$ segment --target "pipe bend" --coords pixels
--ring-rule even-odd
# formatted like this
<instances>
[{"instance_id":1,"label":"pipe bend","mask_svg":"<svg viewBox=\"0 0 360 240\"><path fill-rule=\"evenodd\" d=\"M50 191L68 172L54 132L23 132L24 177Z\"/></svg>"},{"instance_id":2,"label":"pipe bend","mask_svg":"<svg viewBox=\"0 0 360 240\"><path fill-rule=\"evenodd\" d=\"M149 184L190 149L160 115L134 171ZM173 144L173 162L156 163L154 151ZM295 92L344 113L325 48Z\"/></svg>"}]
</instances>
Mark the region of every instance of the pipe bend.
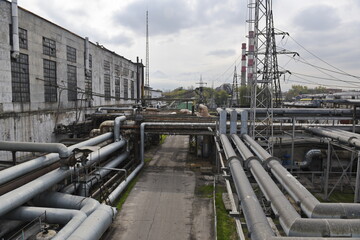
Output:
<instances>
[{"instance_id":1,"label":"pipe bend","mask_svg":"<svg viewBox=\"0 0 360 240\"><path fill-rule=\"evenodd\" d=\"M39 143L27 142L5 141L0 141L0 150L12 151L35 152L37 152L58 153L60 158L66 158L70 156L70 152L67 147L63 144L59 143Z\"/></svg>"},{"instance_id":2,"label":"pipe bend","mask_svg":"<svg viewBox=\"0 0 360 240\"><path fill-rule=\"evenodd\" d=\"M333 218L352 219L356 219L360 218L360 204L352 203L320 203L315 206L315 207L312 212L312 218Z\"/></svg>"}]
</instances>

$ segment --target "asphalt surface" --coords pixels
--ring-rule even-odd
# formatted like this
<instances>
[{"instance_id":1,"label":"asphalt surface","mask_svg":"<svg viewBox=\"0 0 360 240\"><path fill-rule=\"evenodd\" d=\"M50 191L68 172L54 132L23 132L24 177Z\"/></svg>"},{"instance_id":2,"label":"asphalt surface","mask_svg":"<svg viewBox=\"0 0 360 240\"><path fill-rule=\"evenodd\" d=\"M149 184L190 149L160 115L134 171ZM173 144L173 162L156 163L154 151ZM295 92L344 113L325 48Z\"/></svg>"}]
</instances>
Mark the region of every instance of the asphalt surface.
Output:
<instances>
[{"instance_id":1,"label":"asphalt surface","mask_svg":"<svg viewBox=\"0 0 360 240\"><path fill-rule=\"evenodd\" d=\"M106 239L120 239L133 240L138 239L151 240L174 239L184 240L185 239L213 239L213 212L212 199L197 197L195 191L198 175L185 167L188 160L188 136L168 136L164 143L154 155L153 159L141 174L139 179L127 199L107 235Z\"/></svg>"}]
</instances>

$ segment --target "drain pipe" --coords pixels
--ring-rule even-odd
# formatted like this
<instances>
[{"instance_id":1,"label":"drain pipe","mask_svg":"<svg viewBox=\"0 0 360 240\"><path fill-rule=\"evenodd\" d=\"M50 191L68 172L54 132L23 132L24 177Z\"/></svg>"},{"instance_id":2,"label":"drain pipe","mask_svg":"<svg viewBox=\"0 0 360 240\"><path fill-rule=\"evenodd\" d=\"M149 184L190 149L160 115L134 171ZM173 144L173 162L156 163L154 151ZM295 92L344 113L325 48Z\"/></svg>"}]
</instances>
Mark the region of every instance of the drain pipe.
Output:
<instances>
[{"instance_id":1,"label":"drain pipe","mask_svg":"<svg viewBox=\"0 0 360 240\"><path fill-rule=\"evenodd\" d=\"M32 221L42 215L45 217L44 221L51 224L60 224L65 225L51 240L63 240L68 238L81 224L86 218L86 214L81 211L77 210L62 209L56 208L27 207L22 206L16 209L3 216L2 218L11 220Z\"/></svg>"},{"instance_id":2,"label":"drain pipe","mask_svg":"<svg viewBox=\"0 0 360 240\"><path fill-rule=\"evenodd\" d=\"M89 217L85 219L82 223L70 236L67 240L96 240L100 239L104 232L108 229L111 224L113 219L116 214L116 209L111 207L107 205L101 204Z\"/></svg>"},{"instance_id":3,"label":"drain pipe","mask_svg":"<svg viewBox=\"0 0 360 240\"><path fill-rule=\"evenodd\" d=\"M254 158L254 156L250 156L247 162L248 167L266 198L270 203L275 215L279 217L280 223L287 236L316 236L321 237L326 236L337 237L342 236L346 237L351 236L356 237L360 237L360 221L356 219L303 219L297 212L269 175L264 169L259 159ZM240 144L241 141L237 135L232 135L233 140Z\"/></svg>"},{"instance_id":4,"label":"drain pipe","mask_svg":"<svg viewBox=\"0 0 360 240\"><path fill-rule=\"evenodd\" d=\"M70 152L67 147L63 144L59 143L35 143L25 142L5 141L0 141L0 150L10 151L14 152L18 151L29 152L41 152L54 153L58 153L60 158L66 158L70 156Z\"/></svg>"},{"instance_id":5,"label":"drain pipe","mask_svg":"<svg viewBox=\"0 0 360 240\"><path fill-rule=\"evenodd\" d=\"M249 233L249 238L256 240L270 239L275 236L270 226L254 191L253 190L240 161L234 154L235 153L229 141L225 135L221 135L221 140L224 144L224 151L226 156L231 156L231 159L229 159L228 163L233 181L234 182L236 191L241 202L242 210L245 218Z\"/></svg>"},{"instance_id":6,"label":"drain pipe","mask_svg":"<svg viewBox=\"0 0 360 240\"><path fill-rule=\"evenodd\" d=\"M59 154L52 153L34 159L0 171L0 185L2 185L32 171L48 166L58 161L59 159ZM92 146L98 144L107 140L111 139L114 133L106 133L96 137L74 145L68 147L68 151L71 152L76 148L87 146Z\"/></svg>"},{"instance_id":7,"label":"drain pipe","mask_svg":"<svg viewBox=\"0 0 360 240\"><path fill-rule=\"evenodd\" d=\"M249 135L245 134L241 136L248 143L251 149L255 149L255 153L263 160L263 164L269 168L274 176L297 203L300 204L300 207L309 218L350 218L348 219L360 218L360 204L352 203L320 203L298 180L281 165L277 158L273 157L268 153L254 140L249 136Z\"/></svg>"},{"instance_id":8,"label":"drain pipe","mask_svg":"<svg viewBox=\"0 0 360 240\"><path fill-rule=\"evenodd\" d=\"M12 50L12 54L11 56L16 59L18 58L20 53L19 50L20 50L19 45L19 39L18 20L18 9L17 0L12 0L11 6L12 18L12 45L13 43Z\"/></svg>"},{"instance_id":9,"label":"drain pipe","mask_svg":"<svg viewBox=\"0 0 360 240\"><path fill-rule=\"evenodd\" d=\"M69 177L72 171L70 170L56 169L18 188L12 191L0 196L0 217L15 208L20 206L30 200L38 194L42 192L68 177Z\"/></svg>"}]
</instances>

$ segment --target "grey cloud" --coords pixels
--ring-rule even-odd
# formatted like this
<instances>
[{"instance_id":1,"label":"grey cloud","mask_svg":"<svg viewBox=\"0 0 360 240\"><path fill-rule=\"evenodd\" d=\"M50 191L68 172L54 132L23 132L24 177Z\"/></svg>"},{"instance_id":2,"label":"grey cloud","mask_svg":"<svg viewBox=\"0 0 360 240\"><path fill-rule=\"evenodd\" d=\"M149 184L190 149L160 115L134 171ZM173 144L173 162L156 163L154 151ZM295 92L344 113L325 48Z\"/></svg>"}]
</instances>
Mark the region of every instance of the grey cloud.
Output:
<instances>
[{"instance_id":1,"label":"grey cloud","mask_svg":"<svg viewBox=\"0 0 360 240\"><path fill-rule=\"evenodd\" d=\"M232 49L225 49L221 50L217 50L211 51L206 55L210 55L224 58L227 57L235 55L236 51Z\"/></svg>"},{"instance_id":2,"label":"grey cloud","mask_svg":"<svg viewBox=\"0 0 360 240\"><path fill-rule=\"evenodd\" d=\"M294 25L298 26L304 30L313 31L324 31L333 29L340 25L340 19L335 8L325 5L316 5L318 6L313 6L303 10L297 14L294 19Z\"/></svg>"},{"instance_id":3,"label":"grey cloud","mask_svg":"<svg viewBox=\"0 0 360 240\"><path fill-rule=\"evenodd\" d=\"M108 43L117 45L121 45L125 46L130 47L134 44L134 39L125 35L126 34L117 34L117 35L110 37L104 41L106 42L104 43Z\"/></svg>"},{"instance_id":4,"label":"grey cloud","mask_svg":"<svg viewBox=\"0 0 360 240\"><path fill-rule=\"evenodd\" d=\"M162 78L163 79L168 77L165 73L159 70L155 71L153 74L152 72L152 77L158 78Z\"/></svg>"},{"instance_id":5,"label":"grey cloud","mask_svg":"<svg viewBox=\"0 0 360 240\"><path fill-rule=\"evenodd\" d=\"M221 1L215 0L201 0L193 2L189 2L184 0L174 0L170 1L158 0L152 0L149 9L149 31L150 35L165 35L179 32L182 30L205 25L220 24L238 24L238 23L243 15L240 6L232 7L236 1L232 0ZM114 24L119 24L128 28L139 34L144 35L145 33L145 20L146 8L141 0L130 3L126 8L117 11L113 17Z\"/></svg>"}]
</instances>

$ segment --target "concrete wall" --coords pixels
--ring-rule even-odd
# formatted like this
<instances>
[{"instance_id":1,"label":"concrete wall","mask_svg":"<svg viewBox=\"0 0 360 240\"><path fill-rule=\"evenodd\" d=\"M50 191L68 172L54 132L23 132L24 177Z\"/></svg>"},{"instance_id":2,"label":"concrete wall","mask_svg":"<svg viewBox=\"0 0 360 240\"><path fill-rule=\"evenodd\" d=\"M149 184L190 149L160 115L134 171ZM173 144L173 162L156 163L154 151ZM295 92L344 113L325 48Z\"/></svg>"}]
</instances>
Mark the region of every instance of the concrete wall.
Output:
<instances>
[{"instance_id":1,"label":"concrete wall","mask_svg":"<svg viewBox=\"0 0 360 240\"><path fill-rule=\"evenodd\" d=\"M0 109L0 140L17 141L50 142L54 142L59 139L51 133L57 124L70 124L76 120L83 121L85 114L92 113L98 106L127 105L135 104L138 96L136 75L141 78L144 74L136 74L139 65L99 45L89 42L89 52L92 56L92 88L93 94L90 100L84 92L85 88L85 38L79 36L26 10L19 8L19 28L27 30L28 49L20 49L20 53L28 55L29 63L30 102L13 102L12 93L11 58L10 32L11 16L11 2L0 0ZM57 69L57 102L45 102L43 59L55 61ZM77 86L79 90L77 96L78 101L68 101L67 76L67 64L77 67ZM124 98L124 79L128 79L128 96L131 97L131 82L134 81L134 99L115 99L115 64L120 66L121 73L125 73L124 68L128 69L129 75L119 74L121 94L120 98ZM110 61L110 78L111 100L104 100L104 60ZM43 36L56 41L56 57L51 57L43 54ZM76 63L67 61L67 45L76 49ZM0 160L8 159L9 154L0 151ZM76 118L76 111L80 117Z\"/></svg>"}]
</instances>

